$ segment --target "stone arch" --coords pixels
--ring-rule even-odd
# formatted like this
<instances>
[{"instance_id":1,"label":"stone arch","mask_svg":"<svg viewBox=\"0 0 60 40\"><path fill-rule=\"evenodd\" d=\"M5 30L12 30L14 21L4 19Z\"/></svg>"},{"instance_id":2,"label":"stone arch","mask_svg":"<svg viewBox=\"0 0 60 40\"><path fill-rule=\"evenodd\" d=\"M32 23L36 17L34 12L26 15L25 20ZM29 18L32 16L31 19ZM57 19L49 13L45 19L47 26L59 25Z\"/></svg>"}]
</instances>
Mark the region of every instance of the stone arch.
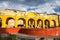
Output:
<instances>
[{"instance_id":1,"label":"stone arch","mask_svg":"<svg viewBox=\"0 0 60 40\"><path fill-rule=\"evenodd\" d=\"M18 21L18 27L25 27L26 26L26 22L24 18L19 18Z\"/></svg>"},{"instance_id":2,"label":"stone arch","mask_svg":"<svg viewBox=\"0 0 60 40\"><path fill-rule=\"evenodd\" d=\"M49 20L46 19L44 22L45 26L45 28L49 28L50 27L50 23Z\"/></svg>"},{"instance_id":3,"label":"stone arch","mask_svg":"<svg viewBox=\"0 0 60 40\"><path fill-rule=\"evenodd\" d=\"M38 27L43 28L43 20L39 19L37 21L37 26L40 26Z\"/></svg>"},{"instance_id":4,"label":"stone arch","mask_svg":"<svg viewBox=\"0 0 60 40\"><path fill-rule=\"evenodd\" d=\"M31 18L31 19L28 20L28 26L32 28L35 28L35 20Z\"/></svg>"},{"instance_id":5,"label":"stone arch","mask_svg":"<svg viewBox=\"0 0 60 40\"><path fill-rule=\"evenodd\" d=\"M6 23L8 28L12 28L15 27L15 19L11 17L9 17L6 19Z\"/></svg>"}]
</instances>

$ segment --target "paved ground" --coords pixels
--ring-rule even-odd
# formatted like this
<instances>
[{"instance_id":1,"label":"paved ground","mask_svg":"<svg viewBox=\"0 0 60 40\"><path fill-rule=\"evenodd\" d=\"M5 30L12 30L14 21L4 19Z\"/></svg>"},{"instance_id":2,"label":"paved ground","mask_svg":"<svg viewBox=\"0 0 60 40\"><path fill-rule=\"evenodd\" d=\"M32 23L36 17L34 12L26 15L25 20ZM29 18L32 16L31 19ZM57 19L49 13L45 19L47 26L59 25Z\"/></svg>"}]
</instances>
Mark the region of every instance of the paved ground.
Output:
<instances>
[{"instance_id":1,"label":"paved ground","mask_svg":"<svg viewBox=\"0 0 60 40\"><path fill-rule=\"evenodd\" d=\"M42 36L33 36L24 34L23 34L18 33L14 35L17 35L18 40L19 39L23 38L27 40L39 40L41 39L44 40L42 39L47 40L54 40L54 38L60 38L60 36L44 36L46 37Z\"/></svg>"},{"instance_id":2,"label":"paved ground","mask_svg":"<svg viewBox=\"0 0 60 40\"><path fill-rule=\"evenodd\" d=\"M54 38L60 38L60 36L54 36L56 37L52 36L54 37L50 36L51 37L44 36L46 37L40 36L33 36L24 34L16 33L15 36L16 34L16 39L19 40L40 40L40 39L44 40L42 39L47 40L53 40ZM12 35L14 34L9 35L11 34L0 34L1 37L7 37L9 39L7 40L12 40L11 35ZM59 39L59 40L60 40L60 39Z\"/></svg>"}]
</instances>

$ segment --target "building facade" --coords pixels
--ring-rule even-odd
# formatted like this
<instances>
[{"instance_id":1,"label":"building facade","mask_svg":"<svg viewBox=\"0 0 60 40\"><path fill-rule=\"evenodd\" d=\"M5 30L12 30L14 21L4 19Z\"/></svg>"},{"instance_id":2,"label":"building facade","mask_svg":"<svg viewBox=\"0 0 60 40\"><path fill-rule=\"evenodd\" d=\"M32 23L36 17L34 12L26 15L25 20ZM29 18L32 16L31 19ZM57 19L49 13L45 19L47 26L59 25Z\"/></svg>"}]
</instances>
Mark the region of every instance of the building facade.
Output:
<instances>
[{"instance_id":1,"label":"building facade","mask_svg":"<svg viewBox=\"0 0 60 40\"><path fill-rule=\"evenodd\" d=\"M3 28L8 28L12 27L10 28L17 27L30 28L48 28L55 27L59 26L59 18L57 14L46 14L33 12L29 12L16 10L2 10L4 11L0 11L0 27Z\"/></svg>"}]
</instances>

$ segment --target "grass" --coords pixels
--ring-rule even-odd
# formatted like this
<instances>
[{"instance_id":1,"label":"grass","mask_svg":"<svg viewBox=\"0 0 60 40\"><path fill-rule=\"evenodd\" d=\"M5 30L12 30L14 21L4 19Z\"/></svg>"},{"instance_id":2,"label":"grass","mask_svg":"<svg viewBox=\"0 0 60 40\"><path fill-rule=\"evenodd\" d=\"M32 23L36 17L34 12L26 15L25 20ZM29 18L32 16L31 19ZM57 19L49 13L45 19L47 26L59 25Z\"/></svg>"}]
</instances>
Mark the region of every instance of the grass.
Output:
<instances>
[{"instance_id":1,"label":"grass","mask_svg":"<svg viewBox=\"0 0 60 40\"><path fill-rule=\"evenodd\" d=\"M16 37L16 35L11 35L12 39L13 40L17 40Z\"/></svg>"},{"instance_id":2,"label":"grass","mask_svg":"<svg viewBox=\"0 0 60 40\"><path fill-rule=\"evenodd\" d=\"M9 37L1 37L1 34L0 36L0 40L16 40L16 35L12 35Z\"/></svg>"}]
</instances>

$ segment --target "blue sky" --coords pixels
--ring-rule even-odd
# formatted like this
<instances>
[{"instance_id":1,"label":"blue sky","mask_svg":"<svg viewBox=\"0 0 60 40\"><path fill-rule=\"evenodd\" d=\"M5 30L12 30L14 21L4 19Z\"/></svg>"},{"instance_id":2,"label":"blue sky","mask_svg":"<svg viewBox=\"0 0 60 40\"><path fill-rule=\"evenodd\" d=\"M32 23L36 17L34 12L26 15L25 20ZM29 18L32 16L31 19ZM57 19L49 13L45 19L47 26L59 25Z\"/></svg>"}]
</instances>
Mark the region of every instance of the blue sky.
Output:
<instances>
[{"instance_id":1,"label":"blue sky","mask_svg":"<svg viewBox=\"0 0 60 40\"><path fill-rule=\"evenodd\" d=\"M0 10L9 9L11 9L22 10L27 11L33 11L43 13L60 13L60 0L0 0Z\"/></svg>"}]
</instances>

